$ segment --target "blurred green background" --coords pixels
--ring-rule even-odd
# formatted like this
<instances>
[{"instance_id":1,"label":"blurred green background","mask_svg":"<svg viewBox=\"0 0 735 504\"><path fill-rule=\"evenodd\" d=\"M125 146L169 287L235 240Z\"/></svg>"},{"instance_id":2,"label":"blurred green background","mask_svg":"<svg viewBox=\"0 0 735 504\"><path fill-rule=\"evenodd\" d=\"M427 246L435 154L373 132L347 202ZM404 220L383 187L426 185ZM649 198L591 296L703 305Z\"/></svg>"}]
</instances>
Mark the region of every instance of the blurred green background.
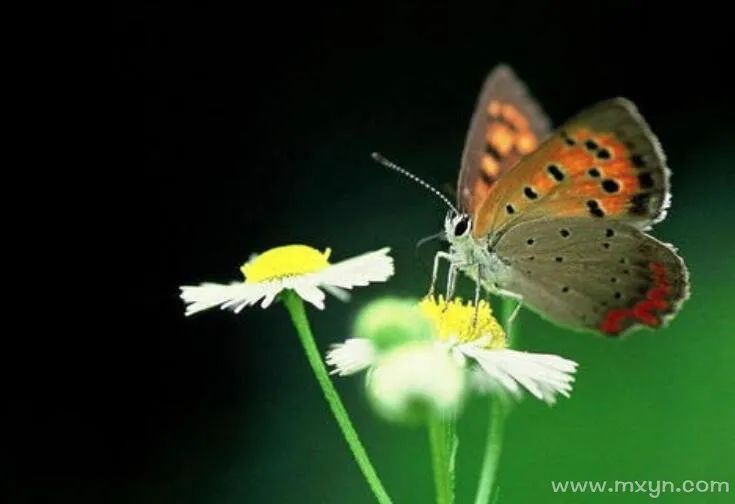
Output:
<instances>
[{"instance_id":1,"label":"blurred green background","mask_svg":"<svg viewBox=\"0 0 735 504\"><path fill-rule=\"evenodd\" d=\"M550 480L717 480L730 482L730 495L697 494L663 495L661 502L730 502L735 491L735 385L733 192L735 188L732 86L728 73L733 45L721 12L623 1L614 3L488 2L481 6L411 3L320 7L266 6L263 11L198 9L153 4L120 12L110 31L118 40L114 89L101 102L119 146L109 153L109 234L103 249L116 254L120 316L104 310L74 322L78 330L62 342L48 342L42 377L19 403L33 420L18 437L11 497L16 501L231 503L368 503L372 498L330 415L282 307L247 310L239 316L214 312L184 320L177 285L234 279L250 253L290 242L332 247L335 260L388 245L393 248L398 273L389 283L357 291L350 305L330 299L326 311L308 310L321 349L348 336L356 310L380 295L420 296L427 290L436 242L416 251L417 240L441 229L444 207L422 189L371 162L368 154L376 149L439 186L454 188L465 131L485 73L502 60L515 67L556 125L597 100L620 95L634 100L661 140L673 171L673 204L668 217L652 234L678 247L691 271L692 297L668 329L611 340L561 330L525 310L521 313L519 346L530 351L556 353L580 362L573 398L551 407L526 399L510 417L499 476L502 502L644 502L645 494L553 495ZM368 408L359 376L336 383L377 468L396 503L431 503L433 492L426 432L381 422ZM457 503L472 502L484 442L487 402L472 400L461 419Z\"/></svg>"}]
</instances>

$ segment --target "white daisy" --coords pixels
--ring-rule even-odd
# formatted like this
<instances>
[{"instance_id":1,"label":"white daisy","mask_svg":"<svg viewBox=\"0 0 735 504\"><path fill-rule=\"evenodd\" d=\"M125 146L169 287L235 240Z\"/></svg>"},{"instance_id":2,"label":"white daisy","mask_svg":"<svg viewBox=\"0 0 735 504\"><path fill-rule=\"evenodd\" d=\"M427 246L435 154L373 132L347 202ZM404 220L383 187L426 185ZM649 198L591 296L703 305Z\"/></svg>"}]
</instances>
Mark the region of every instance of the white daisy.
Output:
<instances>
[{"instance_id":1,"label":"white daisy","mask_svg":"<svg viewBox=\"0 0 735 504\"><path fill-rule=\"evenodd\" d=\"M464 303L458 297L447 302L442 298L427 297L419 303L422 312L431 319L438 330L438 338L444 342L458 358L474 361L481 373L474 372L476 377L485 377L485 383L481 380L474 380L482 391L498 384L514 395L519 397L522 386L535 397L551 404L555 402L557 393L568 397L571 391L577 364L556 355L531 353L508 349L504 331L492 314L489 303L481 299L477 306L470 302Z\"/></svg>"},{"instance_id":2,"label":"white daisy","mask_svg":"<svg viewBox=\"0 0 735 504\"><path fill-rule=\"evenodd\" d=\"M569 397L577 364L573 361L555 355L524 352L507 348L505 333L493 316L488 303L481 300L476 308L472 303L464 303L458 298L447 302L442 298L427 297L419 303L420 312L432 322L434 343L450 353L460 365L470 365L471 377L469 382L481 391L488 391L501 387L518 398L524 388L535 397L552 405L559 394ZM327 356L327 363L333 368L332 374L347 375L380 365L381 355L376 344L369 338L353 338L333 347Z\"/></svg>"},{"instance_id":3,"label":"white daisy","mask_svg":"<svg viewBox=\"0 0 735 504\"><path fill-rule=\"evenodd\" d=\"M182 286L180 296L187 305L186 316L218 306L238 313L247 306L260 302L263 308L268 307L281 292L288 289L295 291L301 298L318 308L323 310L325 294L322 289L343 300L350 296L343 290L376 282L386 281L394 272L393 259L388 254L390 248L384 248L333 264L328 261L331 251L328 247L323 253L306 245L289 245L271 249L250 259L241 269L245 280L228 284L204 283L197 286Z\"/></svg>"}]
</instances>

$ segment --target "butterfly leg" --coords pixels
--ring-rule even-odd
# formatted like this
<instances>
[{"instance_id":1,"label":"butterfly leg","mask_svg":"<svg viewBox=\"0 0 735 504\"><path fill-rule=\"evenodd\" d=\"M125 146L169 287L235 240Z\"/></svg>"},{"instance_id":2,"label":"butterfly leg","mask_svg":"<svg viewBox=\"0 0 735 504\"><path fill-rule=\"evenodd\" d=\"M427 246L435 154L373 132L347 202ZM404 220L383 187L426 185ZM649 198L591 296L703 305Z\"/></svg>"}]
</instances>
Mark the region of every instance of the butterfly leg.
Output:
<instances>
[{"instance_id":1,"label":"butterfly leg","mask_svg":"<svg viewBox=\"0 0 735 504\"><path fill-rule=\"evenodd\" d=\"M508 328L505 329L510 333L510 327L513 323L523 304L523 296L517 293L510 291L497 287L493 287L491 290L494 294L515 300L517 303L507 320Z\"/></svg>"},{"instance_id":2,"label":"butterfly leg","mask_svg":"<svg viewBox=\"0 0 735 504\"><path fill-rule=\"evenodd\" d=\"M481 263L477 263L477 276L475 284L474 308L473 321L473 327L476 326L478 319L478 315L479 305L481 290L482 268Z\"/></svg>"},{"instance_id":3,"label":"butterfly leg","mask_svg":"<svg viewBox=\"0 0 735 504\"><path fill-rule=\"evenodd\" d=\"M517 303L511 314L508 319L508 324L511 325L515 319L521 308L523 304L523 300L522 296L518 295L515 299Z\"/></svg>"},{"instance_id":4,"label":"butterfly leg","mask_svg":"<svg viewBox=\"0 0 735 504\"><path fill-rule=\"evenodd\" d=\"M429 296L434 296L435 286L438 274L439 264L440 259L444 259L451 263L451 255L446 252L438 252L435 256L433 265L432 278L429 292Z\"/></svg>"},{"instance_id":5,"label":"butterfly leg","mask_svg":"<svg viewBox=\"0 0 735 504\"><path fill-rule=\"evenodd\" d=\"M447 280L446 297L447 300L451 299L454 295L456 285L457 273L458 269L456 265L450 259L450 262Z\"/></svg>"}]
</instances>

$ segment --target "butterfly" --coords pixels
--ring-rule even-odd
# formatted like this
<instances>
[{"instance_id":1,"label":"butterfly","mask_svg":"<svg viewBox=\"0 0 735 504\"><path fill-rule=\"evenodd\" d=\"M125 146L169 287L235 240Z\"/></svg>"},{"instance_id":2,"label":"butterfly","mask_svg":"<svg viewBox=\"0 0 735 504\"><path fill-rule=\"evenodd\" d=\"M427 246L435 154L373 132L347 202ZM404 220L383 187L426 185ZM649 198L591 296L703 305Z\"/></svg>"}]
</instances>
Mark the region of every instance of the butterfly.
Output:
<instances>
[{"instance_id":1,"label":"butterfly","mask_svg":"<svg viewBox=\"0 0 735 504\"><path fill-rule=\"evenodd\" d=\"M688 271L673 247L644 232L665 217L670 198L669 172L660 144L632 102L623 98L608 99L585 110L554 131L541 108L509 67L501 64L491 72L484 83L466 138L459 176L457 208L448 215L443 226L450 249L435 255L433 288L440 259L449 261L447 296L453 293L458 271L476 281L476 297L481 287L492 293L511 297L548 319L563 326L615 336L637 327L661 328L679 309L689 293Z\"/></svg>"}]
</instances>

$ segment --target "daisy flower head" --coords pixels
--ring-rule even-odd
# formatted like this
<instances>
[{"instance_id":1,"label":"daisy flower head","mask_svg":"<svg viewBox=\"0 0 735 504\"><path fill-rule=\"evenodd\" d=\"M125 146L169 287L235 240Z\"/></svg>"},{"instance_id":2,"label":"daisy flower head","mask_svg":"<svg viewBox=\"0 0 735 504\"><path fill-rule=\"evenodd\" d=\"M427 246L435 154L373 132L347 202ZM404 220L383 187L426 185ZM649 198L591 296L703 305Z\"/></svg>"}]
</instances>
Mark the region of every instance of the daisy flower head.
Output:
<instances>
[{"instance_id":1,"label":"daisy flower head","mask_svg":"<svg viewBox=\"0 0 735 504\"><path fill-rule=\"evenodd\" d=\"M489 303L481 301L476 305L469 301L465 302L458 298L446 300L442 297L428 296L419 303L422 312L433 321L440 339L458 359L469 361L474 384L480 391L491 391L500 387L519 398L523 388L537 398L552 405L559 394L569 397L574 379L577 363L556 355L525 352L508 348L505 332L493 315Z\"/></svg>"},{"instance_id":2,"label":"daisy flower head","mask_svg":"<svg viewBox=\"0 0 735 504\"><path fill-rule=\"evenodd\" d=\"M346 290L374 282L384 282L394 274L393 258L388 255L390 248L384 248L335 263L330 263L331 248L323 252L305 245L288 245L274 248L253 257L240 268L245 280L228 284L204 283L197 286L182 286L180 296L186 304L186 316L218 306L238 313L246 307L260 302L262 308L267 308L282 291L291 290L305 301L320 309L324 308L325 291L343 300L350 298Z\"/></svg>"}]
</instances>

